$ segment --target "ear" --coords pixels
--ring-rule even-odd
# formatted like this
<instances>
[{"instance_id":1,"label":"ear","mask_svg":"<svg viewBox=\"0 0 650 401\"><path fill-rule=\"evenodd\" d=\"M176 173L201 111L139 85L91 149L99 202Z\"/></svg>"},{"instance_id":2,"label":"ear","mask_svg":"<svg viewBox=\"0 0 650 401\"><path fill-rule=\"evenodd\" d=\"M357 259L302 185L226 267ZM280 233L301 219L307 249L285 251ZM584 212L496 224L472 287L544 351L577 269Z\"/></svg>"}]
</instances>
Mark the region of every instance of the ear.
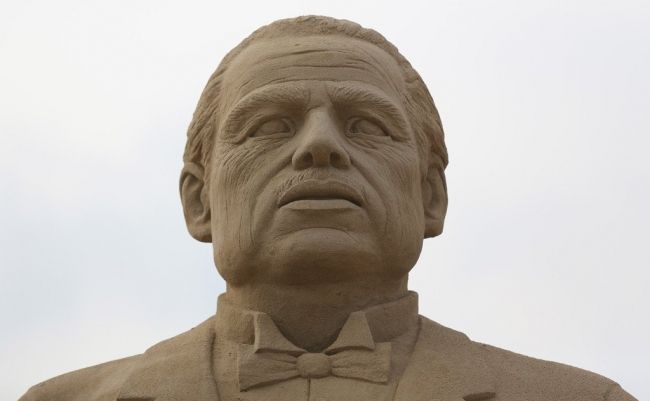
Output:
<instances>
[{"instance_id":1,"label":"ear","mask_svg":"<svg viewBox=\"0 0 650 401\"><path fill-rule=\"evenodd\" d=\"M204 179L204 170L200 165L186 161L182 170L180 180L180 191L184 215L188 230L192 237L201 242L211 242L211 217L209 199Z\"/></svg>"},{"instance_id":2,"label":"ear","mask_svg":"<svg viewBox=\"0 0 650 401\"><path fill-rule=\"evenodd\" d=\"M447 209L448 202L446 181L443 167L434 162L429 162L427 173L422 182L423 205L425 221L425 229L424 238L436 237L442 233Z\"/></svg>"}]
</instances>

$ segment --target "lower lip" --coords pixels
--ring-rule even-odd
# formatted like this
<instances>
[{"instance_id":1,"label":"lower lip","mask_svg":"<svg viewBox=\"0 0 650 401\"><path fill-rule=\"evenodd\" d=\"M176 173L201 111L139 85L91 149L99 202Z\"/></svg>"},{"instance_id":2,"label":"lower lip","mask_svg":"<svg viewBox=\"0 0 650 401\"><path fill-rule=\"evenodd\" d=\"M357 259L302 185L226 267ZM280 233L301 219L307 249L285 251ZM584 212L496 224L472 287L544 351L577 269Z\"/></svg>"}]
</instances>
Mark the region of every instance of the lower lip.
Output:
<instances>
[{"instance_id":1,"label":"lower lip","mask_svg":"<svg viewBox=\"0 0 650 401\"><path fill-rule=\"evenodd\" d=\"M284 205L283 208L295 210L336 210L355 209L359 209L359 206L345 199L306 199L302 200L297 200Z\"/></svg>"}]
</instances>

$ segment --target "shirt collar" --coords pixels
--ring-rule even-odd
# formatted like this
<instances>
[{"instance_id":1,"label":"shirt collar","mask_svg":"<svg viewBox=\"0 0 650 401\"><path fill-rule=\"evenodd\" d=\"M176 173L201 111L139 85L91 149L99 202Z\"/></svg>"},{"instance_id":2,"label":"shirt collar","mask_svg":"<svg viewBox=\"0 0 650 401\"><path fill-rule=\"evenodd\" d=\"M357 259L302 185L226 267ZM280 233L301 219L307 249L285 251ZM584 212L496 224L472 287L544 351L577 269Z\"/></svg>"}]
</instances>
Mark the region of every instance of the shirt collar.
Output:
<instances>
[{"instance_id":1,"label":"shirt collar","mask_svg":"<svg viewBox=\"0 0 650 401\"><path fill-rule=\"evenodd\" d=\"M387 342L399 336L418 323L418 297L417 293L411 291L406 295L398 300L377 305L351 313L342 328L336 340L324 352L337 352L350 346L373 349L376 342ZM293 344L283 336L268 314L238 307L226 301L223 293L218 299L215 323L217 335L239 343L255 345L256 350L263 350L271 347L275 350L281 349L285 352L298 354L304 351Z\"/></svg>"}]
</instances>

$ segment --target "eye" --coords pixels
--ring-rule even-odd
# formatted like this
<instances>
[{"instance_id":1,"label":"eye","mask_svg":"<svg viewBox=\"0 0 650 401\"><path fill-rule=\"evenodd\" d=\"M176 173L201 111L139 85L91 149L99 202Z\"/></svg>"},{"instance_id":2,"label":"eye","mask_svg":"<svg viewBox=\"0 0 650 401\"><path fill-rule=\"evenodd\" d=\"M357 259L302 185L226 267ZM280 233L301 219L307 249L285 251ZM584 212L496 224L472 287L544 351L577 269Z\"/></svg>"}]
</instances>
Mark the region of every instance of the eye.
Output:
<instances>
[{"instance_id":1,"label":"eye","mask_svg":"<svg viewBox=\"0 0 650 401\"><path fill-rule=\"evenodd\" d=\"M373 136L386 136L388 135L381 126L376 123L366 119L362 118L352 118L348 124L348 134L363 134Z\"/></svg>"},{"instance_id":2,"label":"eye","mask_svg":"<svg viewBox=\"0 0 650 401\"><path fill-rule=\"evenodd\" d=\"M288 136L292 134L292 125L289 120L279 118L266 121L257 127L250 135L252 137L285 136Z\"/></svg>"}]
</instances>

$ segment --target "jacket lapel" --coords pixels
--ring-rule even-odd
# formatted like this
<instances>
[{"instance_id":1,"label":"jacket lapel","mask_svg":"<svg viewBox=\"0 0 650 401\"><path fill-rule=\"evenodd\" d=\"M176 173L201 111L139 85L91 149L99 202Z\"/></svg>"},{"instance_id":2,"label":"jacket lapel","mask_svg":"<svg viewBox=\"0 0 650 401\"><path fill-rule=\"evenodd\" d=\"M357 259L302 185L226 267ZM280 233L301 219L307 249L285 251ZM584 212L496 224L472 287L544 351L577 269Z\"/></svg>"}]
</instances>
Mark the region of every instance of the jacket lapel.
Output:
<instances>
[{"instance_id":1,"label":"jacket lapel","mask_svg":"<svg viewBox=\"0 0 650 401\"><path fill-rule=\"evenodd\" d=\"M212 357L212 349L214 338L214 322L212 317L189 331L153 346L143 354L120 390L116 401L218 401L218 395L214 378L211 371ZM193 395L188 400L188 394Z\"/></svg>"},{"instance_id":2,"label":"jacket lapel","mask_svg":"<svg viewBox=\"0 0 650 401\"><path fill-rule=\"evenodd\" d=\"M420 330L416 344L410 360L397 388L395 401L485 401L495 399L495 379L487 364L481 355L479 346L471 341L463 334L447 328L425 318L420 317Z\"/></svg>"}]
</instances>

